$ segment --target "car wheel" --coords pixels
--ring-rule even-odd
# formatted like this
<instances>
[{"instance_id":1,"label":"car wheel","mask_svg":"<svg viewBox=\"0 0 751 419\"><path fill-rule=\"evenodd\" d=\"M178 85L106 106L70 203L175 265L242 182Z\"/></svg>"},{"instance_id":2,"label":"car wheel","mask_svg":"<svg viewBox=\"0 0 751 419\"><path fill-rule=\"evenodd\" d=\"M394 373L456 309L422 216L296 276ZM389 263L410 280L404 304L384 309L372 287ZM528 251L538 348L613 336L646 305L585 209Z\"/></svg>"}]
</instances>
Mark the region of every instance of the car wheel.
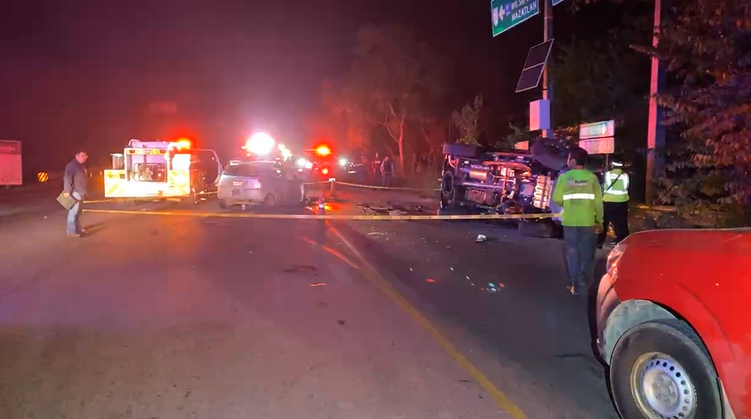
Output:
<instances>
[{"instance_id":1,"label":"car wheel","mask_svg":"<svg viewBox=\"0 0 751 419\"><path fill-rule=\"evenodd\" d=\"M660 419L671 418L689 419L722 418L722 399L715 370L705 347L694 331L683 321L671 319L653 321L637 325L628 330L617 342L612 357L609 376L614 402L621 416L626 419L635 418Z\"/></svg>"},{"instance_id":2,"label":"car wheel","mask_svg":"<svg viewBox=\"0 0 751 419\"><path fill-rule=\"evenodd\" d=\"M219 199L218 202L218 204L219 208L224 209L228 208L229 204L228 204L227 200L223 199Z\"/></svg>"}]
</instances>

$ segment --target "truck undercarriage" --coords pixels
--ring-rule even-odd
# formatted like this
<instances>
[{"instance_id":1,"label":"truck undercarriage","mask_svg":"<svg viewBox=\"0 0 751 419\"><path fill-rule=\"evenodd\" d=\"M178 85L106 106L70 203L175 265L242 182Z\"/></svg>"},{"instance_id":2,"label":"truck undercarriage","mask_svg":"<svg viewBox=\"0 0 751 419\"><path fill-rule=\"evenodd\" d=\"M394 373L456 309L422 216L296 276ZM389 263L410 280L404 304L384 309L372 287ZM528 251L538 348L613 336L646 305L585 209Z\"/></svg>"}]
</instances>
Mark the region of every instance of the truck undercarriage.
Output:
<instances>
[{"instance_id":1,"label":"truck undercarriage","mask_svg":"<svg viewBox=\"0 0 751 419\"><path fill-rule=\"evenodd\" d=\"M441 182L440 201L442 212L461 210L476 213L501 214L528 214L549 213L553 190L558 173L565 165L565 157L561 158L562 151L548 143L541 142L542 146L536 147L537 155L524 151L481 150L478 146L459 144L445 144L443 148L444 160ZM542 231L531 235L552 236L555 229L549 218L538 222L520 222L520 230L536 229ZM530 228L531 224L545 227Z\"/></svg>"}]
</instances>

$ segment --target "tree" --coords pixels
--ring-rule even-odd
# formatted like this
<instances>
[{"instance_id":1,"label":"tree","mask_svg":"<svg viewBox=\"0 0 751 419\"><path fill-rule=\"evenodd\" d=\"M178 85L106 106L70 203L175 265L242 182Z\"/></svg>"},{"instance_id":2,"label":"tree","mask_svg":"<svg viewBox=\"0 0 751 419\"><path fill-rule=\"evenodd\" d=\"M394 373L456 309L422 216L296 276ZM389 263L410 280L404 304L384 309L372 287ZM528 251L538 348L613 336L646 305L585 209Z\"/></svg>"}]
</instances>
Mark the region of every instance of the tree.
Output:
<instances>
[{"instance_id":1,"label":"tree","mask_svg":"<svg viewBox=\"0 0 751 419\"><path fill-rule=\"evenodd\" d=\"M326 124L337 125L339 137L337 139L347 144L348 148L353 149L364 149L369 145L370 133L372 130L368 114L359 107L359 103L350 100L350 98L344 96L340 82L331 80L328 80L323 83L323 103L328 112L323 118Z\"/></svg>"},{"instance_id":2,"label":"tree","mask_svg":"<svg viewBox=\"0 0 751 419\"><path fill-rule=\"evenodd\" d=\"M618 125L632 131L634 127L640 127L638 131L644 130L646 126L648 83L645 60L626 45L615 40L604 43L597 41L583 41L574 39L570 44L562 47L552 68L555 88L554 106L557 130L571 131L583 123L614 119ZM640 131L634 138L643 141L643 136ZM627 140L628 136L620 134L618 140ZM637 144L629 144L631 149Z\"/></svg>"},{"instance_id":3,"label":"tree","mask_svg":"<svg viewBox=\"0 0 751 419\"><path fill-rule=\"evenodd\" d=\"M483 99L480 95L476 96L472 105L468 103L464 105L460 112L456 111L452 114L452 123L456 126L460 133L458 140L459 143L472 144L480 145L479 138L481 133L480 118L482 114Z\"/></svg>"},{"instance_id":4,"label":"tree","mask_svg":"<svg viewBox=\"0 0 751 419\"><path fill-rule=\"evenodd\" d=\"M378 127L395 148L400 168L403 172L409 125L417 126L430 120L433 102L440 101L444 93L445 66L443 60L425 43L419 41L412 30L402 25L377 26L365 25L358 32L353 64L350 69L341 79L335 94L330 94L334 99L329 101L331 111L344 113L350 137L371 138ZM417 146L418 141L413 141L413 146Z\"/></svg>"},{"instance_id":5,"label":"tree","mask_svg":"<svg viewBox=\"0 0 751 419\"><path fill-rule=\"evenodd\" d=\"M664 22L658 33L659 38L658 49L641 49L662 59L668 64L668 72L675 80L675 86L658 97L659 103L669 109L669 116L665 123L681 131L680 153L674 155L674 161L666 167L672 174L663 180L666 188L663 199L681 204L706 204L719 203L727 207L745 206L747 220L751 222L751 3L745 1L731 2L720 0L685 0Z\"/></svg>"}]
</instances>

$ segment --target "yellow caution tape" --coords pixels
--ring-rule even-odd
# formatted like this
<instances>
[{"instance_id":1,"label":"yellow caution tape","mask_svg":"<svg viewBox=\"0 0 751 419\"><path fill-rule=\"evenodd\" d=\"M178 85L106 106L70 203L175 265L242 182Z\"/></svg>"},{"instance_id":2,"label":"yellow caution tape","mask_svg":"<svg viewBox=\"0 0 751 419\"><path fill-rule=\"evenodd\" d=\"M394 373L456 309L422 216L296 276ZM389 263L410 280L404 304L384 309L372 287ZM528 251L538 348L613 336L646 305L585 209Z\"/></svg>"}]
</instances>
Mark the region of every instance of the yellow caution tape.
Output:
<instances>
[{"instance_id":1,"label":"yellow caution tape","mask_svg":"<svg viewBox=\"0 0 751 419\"><path fill-rule=\"evenodd\" d=\"M178 216L208 218L212 217L225 218L279 219L311 220L382 221L392 220L413 221L449 220L503 220L526 219L548 219L559 216L559 214L519 214L465 215L365 215L343 214L270 214L248 213L214 212L177 211L118 210L89 209L84 209L83 212L112 214L139 215Z\"/></svg>"},{"instance_id":2,"label":"yellow caution tape","mask_svg":"<svg viewBox=\"0 0 751 419\"><path fill-rule=\"evenodd\" d=\"M327 180L327 181L309 182L301 184L305 186L312 185L317 185L334 183L336 181L332 180Z\"/></svg>"},{"instance_id":3,"label":"yellow caution tape","mask_svg":"<svg viewBox=\"0 0 751 419\"><path fill-rule=\"evenodd\" d=\"M382 190L409 191L429 191L433 192L436 191L440 191L440 189L415 188L397 187L386 187L382 186L366 185L344 182L335 181L335 185L341 185L359 188L368 189Z\"/></svg>"}]
</instances>

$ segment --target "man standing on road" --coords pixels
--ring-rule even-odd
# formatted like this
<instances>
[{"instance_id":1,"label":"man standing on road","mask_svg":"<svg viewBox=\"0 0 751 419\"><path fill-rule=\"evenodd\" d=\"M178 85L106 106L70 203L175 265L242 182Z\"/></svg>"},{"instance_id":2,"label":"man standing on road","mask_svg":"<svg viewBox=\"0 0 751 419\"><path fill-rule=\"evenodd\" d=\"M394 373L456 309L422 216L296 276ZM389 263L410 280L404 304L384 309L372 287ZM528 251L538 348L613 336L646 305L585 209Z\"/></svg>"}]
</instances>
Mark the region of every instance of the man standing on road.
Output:
<instances>
[{"instance_id":1,"label":"man standing on road","mask_svg":"<svg viewBox=\"0 0 751 419\"><path fill-rule=\"evenodd\" d=\"M382 162L378 152L376 153L374 158L372 162L371 173L373 174L373 178L372 178L374 186L381 186L381 166Z\"/></svg>"},{"instance_id":2,"label":"man standing on road","mask_svg":"<svg viewBox=\"0 0 751 419\"><path fill-rule=\"evenodd\" d=\"M390 156L386 156L383 161L380 168L382 180L381 186L390 188L394 170L394 166L393 161Z\"/></svg>"},{"instance_id":3,"label":"man standing on road","mask_svg":"<svg viewBox=\"0 0 751 419\"><path fill-rule=\"evenodd\" d=\"M615 244L623 240L629 235L628 214L629 192L628 194L629 180L629 174L623 171L623 163L615 159L611 164L612 169L604 174L603 192L604 212L604 216L602 230L598 235L598 248L602 248L607 236L609 226L612 222L616 237Z\"/></svg>"},{"instance_id":4,"label":"man standing on road","mask_svg":"<svg viewBox=\"0 0 751 419\"><path fill-rule=\"evenodd\" d=\"M603 218L603 208L602 193L598 179L593 173L585 169L588 153L580 147L575 147L570 152L568 158L568 165L571 170L561 175L557 181L552 200L562 208L562 224L564 232L564 246L569 278L571 282L570 290L573 295L586 295L587 288L593 279L596 248L596 235L599 231Z\"/></svg>"},{"instance_id":5,"label":"man standing on road","mask_svg":"<svg viewBox=\"0 0 751 419\"><path fill-rule=\"evenodd\" d=\"M87 153L83 151L79 151L73 160L66 165L64 175L64 194L75 199L75 203L69 208L67 216L67 235L70 237L80 237L83 233L80 223L80 217L82 209L82 203L86 196L86 186L87 178L86 171L83 165L86 161L88 157Z\"/></svg>"}]
</instances>

